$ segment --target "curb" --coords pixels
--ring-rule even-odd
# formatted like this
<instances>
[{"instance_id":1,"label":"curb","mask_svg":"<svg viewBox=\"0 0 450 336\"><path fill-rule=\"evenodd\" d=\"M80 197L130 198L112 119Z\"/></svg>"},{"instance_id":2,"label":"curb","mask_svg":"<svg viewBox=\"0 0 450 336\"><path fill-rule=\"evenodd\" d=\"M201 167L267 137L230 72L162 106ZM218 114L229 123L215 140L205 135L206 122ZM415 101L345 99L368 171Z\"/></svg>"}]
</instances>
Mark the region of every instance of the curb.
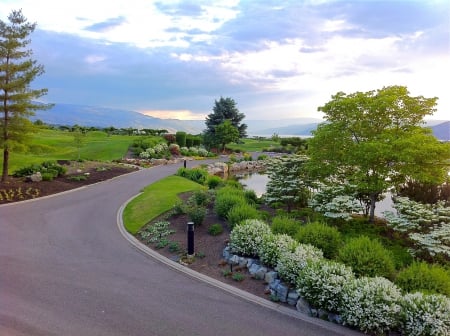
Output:
<instances>
[{"instance_id":1,"label":"curb","mask_svg":"<svg viewBox=\"0 0 450 336\"><path fill-rule=\"evenodd\" d=\"M137 194L125 202L119 209L117 213L117 226L122 236L134 247L140 252L173 269L208 285L218 288L235 296L290 317L303 321L342 335L362 335L361 333L333 323L299 313L297 311L267 300L245 291L217 280L193 270L169 259L143 244L125 229L122 216L124 210L128 203L141 194Z\"/></svg>"}]
</instances>

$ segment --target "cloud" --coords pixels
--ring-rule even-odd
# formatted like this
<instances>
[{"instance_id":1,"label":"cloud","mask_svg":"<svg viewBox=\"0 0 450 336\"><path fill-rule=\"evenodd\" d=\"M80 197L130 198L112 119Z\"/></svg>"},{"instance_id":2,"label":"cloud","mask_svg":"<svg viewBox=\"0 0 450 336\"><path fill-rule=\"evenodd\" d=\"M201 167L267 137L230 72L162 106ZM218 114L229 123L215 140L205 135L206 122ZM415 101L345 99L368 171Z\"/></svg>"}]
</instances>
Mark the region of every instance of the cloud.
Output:
<instances>
[{"instance_id":1,"label":"cloud","mask_svg":"<svg viewBox=\"0 0 450 336\"><path fill-rule=\"evenodd\" d=\"M126 18L122 16L120 16L115 18L111 18L105 21L101 22L95 23L84 28L86 30L94 32L106 32L111 30L122 25L122 24L126 22Z\"/></svg>"}]
</instances>

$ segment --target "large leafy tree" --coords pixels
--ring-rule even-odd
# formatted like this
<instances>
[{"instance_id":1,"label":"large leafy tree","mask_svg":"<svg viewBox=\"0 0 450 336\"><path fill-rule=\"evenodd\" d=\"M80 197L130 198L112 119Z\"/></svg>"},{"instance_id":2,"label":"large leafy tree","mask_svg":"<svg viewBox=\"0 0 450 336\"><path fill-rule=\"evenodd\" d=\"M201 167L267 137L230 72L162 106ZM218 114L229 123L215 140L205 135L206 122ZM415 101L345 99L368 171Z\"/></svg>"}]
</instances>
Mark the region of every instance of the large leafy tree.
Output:
<instances>
[{"instance_id":1,"label":"large leafy tree","mask_svg":"<svg viewBox=\"0 0 450 336\"><path fill-rule=\"evenodd\" d=\"M34 31L36 24L29 23L20 10L17 11L13 10L8 17L9 22L4 22L0 20L0 99L1 103L0 136L0 145L3 151L3 159L2 182L8 178L9 155L12 150L18 150L26 148L26 144L33 129L33 125L29 119L30 116L34 115L34 111L50 107L50 105L37 103L33 100L38 98L47 93L47 89L33 89L29 86L33 80L44 72L44 68L31 58L32 54L32 50L27 48L30 42L29 36Z\"/></svg>"},{"instance_id":2,"label":"large leafy tree","mask_svg":"<svg viewBox=\"0 0 450 336\"><path fill-rule=\"evenodd\" d=\"M216 126L215 130L215 134L216 142L221 145L222 152L223 150L224 152L226 144L233 142L237 142L239 139L239 133L238 129L234 126L232 125L230 120L225 120L224 122L217 126Z\"/></svg>"},{"instance_id":3,"label":"large leafy tree","mask_svg":"<svg viewBox=\"0 0 450 336\"><path fill-rule=\"evenodd\" d=\"M221 145L215 140L216 132L216 127L223 123L224 121L229 120L232 126L238 129L239 134L239 138L246 137L246 133L247 125L241 122L246 116L238 110L236 102L230 97L225 98L221 97L219 100L215 100L215 103L213 109L213 113L209 114L206 118L205 122L206 128L203 134L204 136L205 144L212 146Z\"/></svg>"},{"instance_id":4,"label":"large leafy tree","mask_svg":"<svg viewBox=\"0 0 450 336\"><path fill-rule=\"evenodd\" d=\"M331 101L318 109L325 114L326 122L320 125L314 133L314 137L310 139L308 151L310 158L308 164L310 171L323 181L356 186L357 195L367 205L370 221L373 221L376 202L381 198L383 193L393 186L399 186L409 180L424 182L443 182L447 173L450 150L448 144L440 143L431 133L430 129L421 127L424 117L434 112L437 98L412 97L405 86L390 86L379 90L347 94L340 92L333 96Z\"/></svg>"}]
</instances>

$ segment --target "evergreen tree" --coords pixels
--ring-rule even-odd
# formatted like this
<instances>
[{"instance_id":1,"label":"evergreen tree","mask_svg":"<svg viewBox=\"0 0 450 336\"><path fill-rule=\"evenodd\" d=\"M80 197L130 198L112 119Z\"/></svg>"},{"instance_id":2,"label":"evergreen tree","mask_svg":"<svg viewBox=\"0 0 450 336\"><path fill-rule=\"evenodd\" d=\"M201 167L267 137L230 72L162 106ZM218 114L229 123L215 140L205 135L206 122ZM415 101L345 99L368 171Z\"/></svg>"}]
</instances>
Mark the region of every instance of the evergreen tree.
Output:
<instances>
[{"instance_id":1,"label":"evergreen tree","mask_svg":"<svg viewBox=\"0 0 450 336\"><path fill-rule=\"evenodd\" d=\"M33 129L33 124L28 118L33 115L35 110L44 109L51 107L51 105L41 104L32 101L47 93L47 89L33 89L29 87L33 80L44 72L44 68L31 58L32 54L32 50L26 48L30 42L29 37L36 27L35 23L29 23L20 10L13 10L8 17L9 23L0 20L0 98L1 102L0 129L0 145L3 151L3 168L1 181L5 181L8 177L9 155L12 150L18 150L26 148L26 144Z\"/></svg>"}]
</instances>

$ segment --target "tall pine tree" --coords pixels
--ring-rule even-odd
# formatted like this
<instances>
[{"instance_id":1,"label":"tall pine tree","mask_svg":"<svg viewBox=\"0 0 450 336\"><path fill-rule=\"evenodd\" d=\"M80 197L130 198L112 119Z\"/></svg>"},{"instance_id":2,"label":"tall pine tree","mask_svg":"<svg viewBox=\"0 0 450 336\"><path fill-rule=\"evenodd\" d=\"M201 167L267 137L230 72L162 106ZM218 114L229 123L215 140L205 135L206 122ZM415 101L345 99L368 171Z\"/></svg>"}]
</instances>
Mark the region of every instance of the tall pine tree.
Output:
<instances>
[{"instance_id":1,"label":"tall pine tree","mask_svg":"<svg viewBox=\"0 0 450 336\"><path fill-rule=\"evenodd\" d=\"M27 48L30 42L29 36L35 30L36 24L29 23L20 10L13 10L8 17L9 22L0 21L0 100L1 104L0 127L0 146L3 151L3 167L1 180L5 181L8 177L9 155L12 150L18 150L26 148L26 144L29 140L29 136L33 130L33 125L29 119L36 110L49 108L51 105L37 103L33 100L46 94L48 89L33 89L29 86L34 79L44 73L44 68L31 58L32 50Z\"/></svg>"}]
</instances>

